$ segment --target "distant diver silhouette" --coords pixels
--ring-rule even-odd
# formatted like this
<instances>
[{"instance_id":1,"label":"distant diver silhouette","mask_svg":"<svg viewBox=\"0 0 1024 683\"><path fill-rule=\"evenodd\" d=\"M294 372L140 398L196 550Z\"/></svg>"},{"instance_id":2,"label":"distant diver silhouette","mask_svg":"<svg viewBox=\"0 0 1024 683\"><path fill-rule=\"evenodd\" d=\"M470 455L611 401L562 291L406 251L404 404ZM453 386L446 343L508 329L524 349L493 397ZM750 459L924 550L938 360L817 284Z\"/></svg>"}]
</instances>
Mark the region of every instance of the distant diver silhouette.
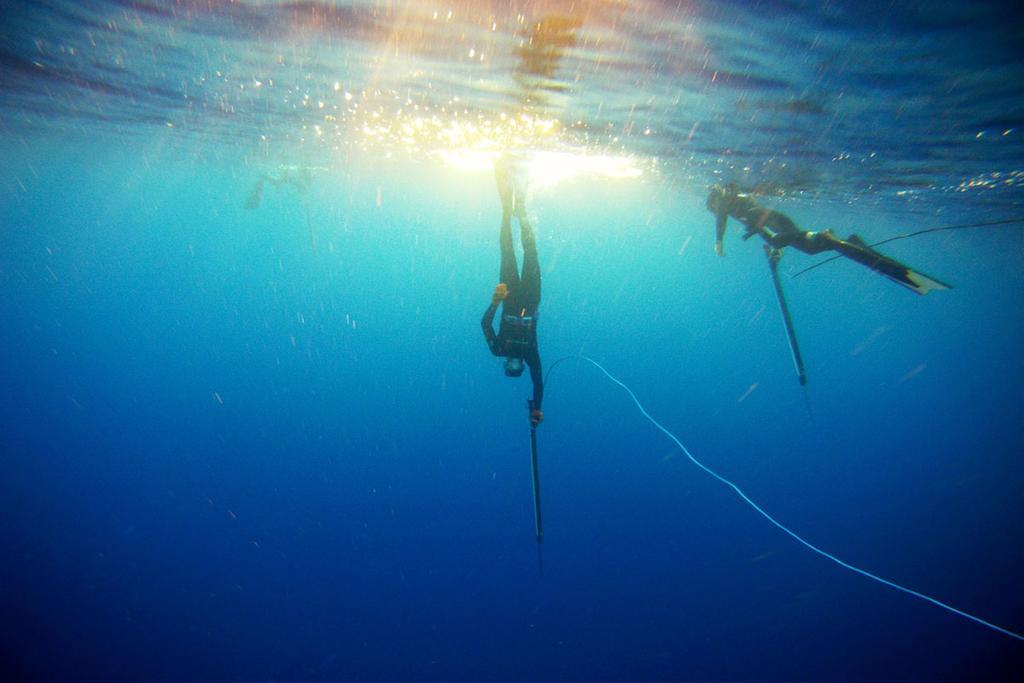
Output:
<instances>
[{"instance_id":1,"label":"distant diver silhouette","mask_svg":"<svg viewBox=\"0 0 1024 683\"><path fill-rule=\"evenodd\" d=\"M559 358L549 368L546 380L550 379L551 372L563 362L572 359L583 360L600 370L606 378L624 390L644 417L659 431L667 437L683 452L690 462L733 491L748 505L777 528L811 551L854 573L932 604L945 610L1019 641L1024 641L1024 635L999 626L989 621L956 608L935 598L896 583L846 562L808 541L775 518L747 496L739 486L721 475L697 459L675 435L655 419L647 410L630 387L613 375L602 365L588 356L579 354Z\"/></svg>"},{"instance_id":2,"label":"distant diver silhouette","mask_svg":"<svg viewBox=\"0 0 1024 683\"><path fill-rule=\"evenodd\" d=\"M253 186L245 203L245 208L250 210L258 208L262 202L265 184L269 184L276 188L283 186L291 186L296 188L304 214L309 234L311 249L316 252L316 236L311 220L308 198L308 192L313 176L311 167L281 166L278 175L262 174Z\"/></svg>"}]
</instances>

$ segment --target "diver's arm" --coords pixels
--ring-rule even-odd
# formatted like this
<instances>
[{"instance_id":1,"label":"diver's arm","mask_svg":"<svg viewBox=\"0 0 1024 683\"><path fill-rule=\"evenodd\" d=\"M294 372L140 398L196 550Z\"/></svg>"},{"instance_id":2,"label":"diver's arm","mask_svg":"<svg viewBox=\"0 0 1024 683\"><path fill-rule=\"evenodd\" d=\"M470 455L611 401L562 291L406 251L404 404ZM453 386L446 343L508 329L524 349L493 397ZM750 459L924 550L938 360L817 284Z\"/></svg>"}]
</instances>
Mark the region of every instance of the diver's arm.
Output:
<instances>
[{"instance_id":1,"label":"diver's arm","mask_svg":"<svg viewBox=\"0 0 1024 683\"><path fill-rule=\"evenodd\" d=\"M486 310L481 321L481 326L489 348L494 355L501 355L497 353L497 336L494 331L493 326L493 321L498 306L497 302L493 302Z\"/></svg>"},{"instance_id":2,"label":"diver's arm","mask_svg":"<svg viewBox=\"0 0 1024 683\"><path fill-rule=\"evenodd\" d=\"M724 211L720 211L716 213L716 233L715 250L717 255L724 256L724 250L723 241L727 225L728 213Z\"/></svg>"},{"instance_id":3,"label":"diver's arm","mask_svg":"<svg viewBox=\"0 0 1024 683\"><path fill-rule=\"evenodd\" d=\"M495 288L492 298L491 304L485 312L481 322L481 326L490 349L494 355L501 356L499 345L498 338L493 329L493 321L498 305L508 296L508 289L507 285L503 283L499 283Z\"/></svg>"}]
</instances>

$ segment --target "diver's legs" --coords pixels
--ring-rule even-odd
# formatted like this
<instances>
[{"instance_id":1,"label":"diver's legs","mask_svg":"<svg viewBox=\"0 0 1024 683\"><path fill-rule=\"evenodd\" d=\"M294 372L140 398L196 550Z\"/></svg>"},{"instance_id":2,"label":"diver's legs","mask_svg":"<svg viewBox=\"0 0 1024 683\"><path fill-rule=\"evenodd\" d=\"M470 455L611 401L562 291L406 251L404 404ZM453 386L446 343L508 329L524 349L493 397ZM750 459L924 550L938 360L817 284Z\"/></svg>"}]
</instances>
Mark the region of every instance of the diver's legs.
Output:
<instances>
[{"instance_id":1,"label":"diver's legs","mask_svg":"<svg viewBox=\"0 0 1024 683\"><path fill-rule=\"evenodd\" d=\"M511 216L509 212L503 212L500 233L500 250L501 254L499 280L508 286L510 296L514 293L518 293L520 282L517 260L514 251L511 227Z\"/></svg>"},{"instance_id":2,"label":"diver's legs","mask_svg":"<svg viewBox=\"0 0 1024 683\"><path fill-rule=\"evenodd\" d=\"M891 258L887 257L871 248L856 235L852 235L846 240L836 240L835 250L844 256L864 265L904 286L916 290L915 284L909 279L910 268Z\"/></svg>"},{"instance_id":3,"label":"diver's legs","mask_svg":"<svg viewBox=\"0 0 1024 683\"><path fill-rule=\"evenodd\" d=\"M816 253L830 249L879 273L899 284L920 294L925 294L933 289L949 289L950 286L916 271L894 259L874 250L855 234L844 240L836 238L829 230L811 234L811 241L816 251L807 253Z\"/></svg>"},{"instance_id":4,"label":"diver's legs","mask_svg":"<svg viewBox=\"0 0 1024 683\"><path fill-rule=\"evenodd\" d=\"M789 244L804 253L813 255L826 251L839 251L845 243L839 239L829 230L825 230L817 232L810 232L800 231L791 235Z\"/></svg>"},{"instance_id":5,"label":"diver's legs","mask_svg":"<svg viewBox=\"0 0 1024 683\"><path fill-rule=\"evenodd\" d=\"M889 271L905 271L909 270L906 266L874 250L865 243L856 235L852 235L846 240L841 240L833 237L834 250L846 257L879 272L889 275Z\"/></svg>"},{"instance_id":6,"label":"diver's legs","mask_svg":"<svg viewBox=\"0 0 1024 683\"><path fill-rule=\"evenodd\" d=\"M786 246L791 246L805 253L813 255L826 251L834 251L848 258L879 272L886 270L900 269L907 270L905 266L887 257L872 249L867 245L856 235L852 235L846 240L839 239L829 229L817 232L803 232L790 236L786 242Z\"/></svg>"},{"instance_id":7,"label":"diver's legs","mask_svg":"<svg viewBox=\"0 0 1024 683\"><path fill-rule=\"evenodd\" d=\"M502 206L502 215L499 238L500 244L500 261L499 280L508 287L510 297L518 294L519 277L518 266L514 250L511 228L511 219L513 211L513 191L509 175L508 161L503 157L497 160L494 168L496 184Z\"/></svg>"},{"instance_id":8,"label":"diver's legs","mask_svg":"<svg viewBox=\"0 0 1024 683\"><path fill-rule=\"evenodd\" d=\"M539 306L541 298L541 276L536 241L533 231L523 207L518 215L520 226L521 240L524 252L520 302L525 309L527 315L532 315Z\"/></svg>"}]
</instances>

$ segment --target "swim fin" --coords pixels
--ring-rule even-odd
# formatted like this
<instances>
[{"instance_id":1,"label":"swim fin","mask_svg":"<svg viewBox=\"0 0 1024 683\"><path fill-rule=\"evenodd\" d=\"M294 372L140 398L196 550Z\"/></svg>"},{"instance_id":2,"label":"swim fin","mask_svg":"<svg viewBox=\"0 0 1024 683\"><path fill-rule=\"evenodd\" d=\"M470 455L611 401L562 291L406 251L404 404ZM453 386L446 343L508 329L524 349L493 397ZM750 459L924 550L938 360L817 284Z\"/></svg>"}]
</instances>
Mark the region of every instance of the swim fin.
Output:
<instances>
[{"instance_id":1,"label":"swim fin","mask_svg":"<svg viewBox=\"0 0 1024 683\"><path fill-rule=\"evenodd\" d=\"M933 290L945 290L952 289L952 286L937 280L929 276L911 269L907 268L903 274L903 279L892 278L900 284L911 289L920 295L924 295Z\"/></svg>"},{"instance_id":2,"label":"swim fin","mask_svg":"<svg viewBox=\"0 0 1024 683\"><path fill-rule=\"evenodd\" d=\"M933 290L946 290L953 287L932 277L912 269L899 262L876 251L863 241L859 236L854 234L847 238L846 242L856 247L856 253L840 252L857 261L920 295L924 295Z\"/></svg>"}]
</instances>

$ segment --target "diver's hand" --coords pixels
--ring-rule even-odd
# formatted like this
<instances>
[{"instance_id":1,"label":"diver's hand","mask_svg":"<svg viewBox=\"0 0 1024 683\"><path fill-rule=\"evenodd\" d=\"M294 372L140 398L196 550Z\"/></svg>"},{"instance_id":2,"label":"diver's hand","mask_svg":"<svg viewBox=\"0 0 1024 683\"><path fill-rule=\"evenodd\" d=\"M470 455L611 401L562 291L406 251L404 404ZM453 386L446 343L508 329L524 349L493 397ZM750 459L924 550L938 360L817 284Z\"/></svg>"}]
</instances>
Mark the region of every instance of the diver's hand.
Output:
<instances>
[{"instance_id":1,"label":"diver's hand","mask_svg":"<svg viewBox=\"0 0 1024 683\"><path fill-rule=\"evenodd\" d=\"M531 410L529 418L531 427L536 428L544 419L543 412L539 409Z\"/></svg>"},{"instance_id":2,"label":"diver's hand","mask_svg":"<svg viewBox=\"0 0 1024 683\"><path fill-rule=\"evenodd\" d=\"M724 257L724 247L722 241L716 241L715 246L715 253L720 257Z\"/></svg>"},{"instance_id":3,"label":"diver's hand","mask_svg":"<svg viewBox=\"0 0 1024 683\"><path fill-rule=\"evenodd\" d=\"M506 298L508 294L508 288L506 284L500 282L495 288L494 292L492 296L492 305L495 306Z\"/></svg>"}]
</instances>

